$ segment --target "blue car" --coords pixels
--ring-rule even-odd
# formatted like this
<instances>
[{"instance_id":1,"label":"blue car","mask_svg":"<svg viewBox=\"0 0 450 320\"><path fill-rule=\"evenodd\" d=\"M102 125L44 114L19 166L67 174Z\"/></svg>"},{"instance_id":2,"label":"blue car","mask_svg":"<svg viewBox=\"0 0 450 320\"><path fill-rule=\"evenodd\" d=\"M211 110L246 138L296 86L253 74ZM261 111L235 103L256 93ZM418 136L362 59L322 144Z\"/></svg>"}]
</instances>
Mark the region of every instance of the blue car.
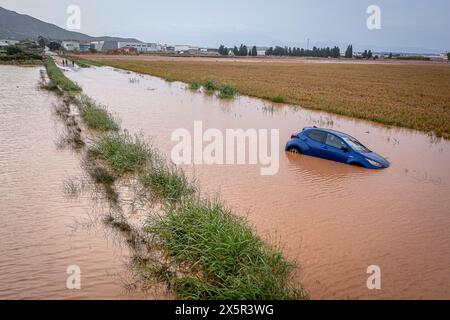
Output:
<instances>
[{"instance_id":1,"label":"blue car","mask_svg":"<svg viewBox=\"0 0 450 320\"><path fill-rule=\"evenodd\" d=\"M386 159L370 150L354 138L344 133L328 129L324 129L313 127L308 127L297 133L292 135L286 146L286 151L301 154L318 157L344 163L363 167L371 169L378 169L387 168L391 165Z\"/></svg>"}]
</instances>

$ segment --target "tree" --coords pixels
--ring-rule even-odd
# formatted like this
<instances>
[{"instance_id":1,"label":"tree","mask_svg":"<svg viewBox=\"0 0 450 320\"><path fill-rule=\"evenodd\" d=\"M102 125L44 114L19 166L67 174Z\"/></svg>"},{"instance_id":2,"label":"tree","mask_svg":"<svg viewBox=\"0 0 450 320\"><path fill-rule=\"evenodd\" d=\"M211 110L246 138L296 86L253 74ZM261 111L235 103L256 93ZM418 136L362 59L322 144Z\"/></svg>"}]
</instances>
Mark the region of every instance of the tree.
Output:
<instances>
[{"instance_id":1,"label":"tree","mask_svg":"<svg viewBox=\"0 0 450 320\"><path fill-rule=\"evenodd\" d=\"M368 59L371 59L373 56L372 52L373 51L369 50L367 56Z\"/></svg>"},{"instance_id":2,"label":"tree","mask_svg":"<svg viewBox=\"0 0 450 320\"><path fill-rule=\"evenodd\" d=\"M218 54L224 55L228 55L229 51L228 48L223 45L222 44L219 48L218 52L220 53Z\"/></svg>"},{"instance_id":3,"label":"tree","mask_svg":"<svg viewBox=\"0 0 450 320\"><path fill-rule=\"evenodd\" d=\"M447 55L448 60L450 61L450 52L448 52Z\"/></svg>"},{"instance_id":4,"label":"tree","mask_svg":"<svg viewBox=\"0 0 450 320\"><path fill-rule=\"evenodd\" d=\"M238 51L238 55L241 56L247 56L248 54L248 50L246 46L242 44L241 45Z\"/></svg>"},{"instance_id":5,"label":"tree","mask_svg":"<svg viewBox=\"0 0 450 320\"><path fill-rule=\"evenodd\" d=\"M368 56L368 52L366 49L362 54L362 58L366 59Z\"/></svg>"},{"instance_id":6,"label":"tree","mask_svg":"<svg viewBox=\"0 0 450 320\"><path fill-rule=\"evenodd\" d=\"M254 45L251 51L251 55L253 56L257 56L258 54L256 45L255 47Z\"/></svg>"},{"instance_id":7,"label":"tree","mask_svg":"<svg viewBox=\"0 0 450 320\"><path fill-rule=\"evenodd\" d=\"M233 53L235 56L239 56L239 51L237 47L235 46L233 49Z\"/></svg>"},{"instance_id":8,"label":"tree","mask_svg":"<svg viewBox=\"0 0 450 320\"><path fill-rule=\"evenodd\" d=\"M346 50L345 55L345 57L350 59L353 58L353 49L352 45L349 45Z\"/></svg>"},{"instance_id":9,"label":"tree","mask_svg":"<svg viewBox=\"0 0 450 320\"><path fill-rule=\"evenodd\" d=\"M44 37L40 36L39 35L38 40L39 47L44 48L45 48L46 45L48 41L47 41Z\"/></svg>"},{"instance_id":10,"label":"tree","mask_svg":"<svg viewBox=\"0 0 450 320\"><path fill-rule=\"evenodd\" d=\"M390 59L392 59L393 55L391 52L388 57Z\"/></svg>"},{"instance_id":11,"label":"tree","mask_svg":"<svg viewBox=\"0 0 450 320\"><path fill-rule=\"evenodd\" d=\"M57 51L61 49L61 44L55 41L53 41L48 44L48 48L52 51Z\"/></svg>"}]
</instances>

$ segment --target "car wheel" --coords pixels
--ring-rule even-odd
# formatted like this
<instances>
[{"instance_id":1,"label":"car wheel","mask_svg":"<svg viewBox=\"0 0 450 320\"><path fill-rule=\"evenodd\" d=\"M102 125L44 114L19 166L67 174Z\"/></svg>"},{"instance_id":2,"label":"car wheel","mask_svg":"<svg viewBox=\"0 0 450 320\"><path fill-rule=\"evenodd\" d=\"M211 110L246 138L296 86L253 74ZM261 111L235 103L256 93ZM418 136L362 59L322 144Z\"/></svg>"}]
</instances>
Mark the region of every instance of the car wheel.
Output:
<instances>
[{"instance_id":1,"label":"car wheel","mask_svg":"<svg viewBox=\"0 0 450 320\"><path fill-rule=\"evenodd\" d=\"M295 154L299 154L301 153L299 148L295 147L290 147L292 148L288 149L288 152Z\"/></svg>"}]
</instances>

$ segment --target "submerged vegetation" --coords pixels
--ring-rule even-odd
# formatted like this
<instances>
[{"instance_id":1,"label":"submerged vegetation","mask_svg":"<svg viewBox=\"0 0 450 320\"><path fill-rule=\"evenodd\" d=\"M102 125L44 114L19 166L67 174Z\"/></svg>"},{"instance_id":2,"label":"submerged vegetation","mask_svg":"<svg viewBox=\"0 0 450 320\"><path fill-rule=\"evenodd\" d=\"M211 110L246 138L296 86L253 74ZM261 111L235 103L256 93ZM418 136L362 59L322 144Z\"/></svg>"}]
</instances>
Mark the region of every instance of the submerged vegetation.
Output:
<instances>
[{"instance_id":1,"label":"submerged vegetation","mask_svg":"<svg viewBox=\"0 0 450 320\"><path fill-rule=\"evenodd\" d=\"M275 103L285 103L285 99L284 98L280 96L277 96L271 99L270 100Z\"/></svg>"},{"instance_id":2,"label":"submerged vegetation","mask_svg":"<svg viewBox=\"0 0 450 320\"><path fill-rule=\"evenodd\" d=\"M235 97L237 93L237 92L236 88L232 86L227 84L222 84L224 85L221 85L219 90L219 94L218 96L223 99L230 99Z\"/></svg>"},{"instance_id":3,"label":"submerged vegetation","mask_svg":"<svg viewBox=\"0 0 450 320\"><path fill-rule=\"evenodd\" d=\"M51 82L61 91L68 94L77 94L81 92L81 88L76 84L66 77L65 77L63 73L56 65L52 58L46 58L44 63L47 71L48 76Z\"/></svg>"},{"instance_id":4,"label":"submerged vegetation","mask_svg":"<svg viewBox=\"0 0 450 320\"><path fill-rule=\"evenodd\" d=\"M94 146L89 149L89 156L102 159L108 163L116 174L120 175L131 172L136 172L144 166L151 158L151 149L137 136L133 137L126 133L116 134L106 136L100 139Z\"/></svg>"},{"instance_id":5,"label":"submerged vegetation","mask_svg":"<svg viewBox=\"0 0 450 320\"><path fill-rule=\"evenodd\" d=\"M199 201L190 199L178 207L170 207L164 217L149 220L146 230L153 238L155 243L179 264L188 264L190 273L175 280L175 291L181 299L203 299L226 300L251 299L261 300L284 299L297 299L308 298L303 290L288 286L290 276L293 266L284 259L279 251L262 241L247 224L245 220L233 214L219 202Z\"/></svg>"},{"instance_id":6,"label":"submerged vegetation","mask_svg":"<svg viewBox=\"0 0 450 320\"><path fill-rule=\"evenodd\" d=\"M107 110L106 107L99 105L94 101L85 95L81 95L77 100L77 104L79 108L81 117L83 121L89 128L101 131L118 131L120 127L116 120L113 117Z\"/></svg>"},{"instance_id":7,"label":"submerged vegetation","mask_svg":"<svg viewBox=\"0 0 450 320\"><path fill-rule=\"evenodd\" d=\"M268 62L260 63L241 61L237 63L229 62L189 61L130 61L124 58L115 60L105 60L104 63L119 68L161 77L170 74L177 80L188 83L194 77L198 79L214 79L221 82L232 83L241 94L272 100L276 96L283 97L283 102L307 108L373 121L384 124L420 130L450 139L450 110L447 105L450 100L450 68L449 64L404 63L400 64L328 63L288 62ZM217 90L210 80L204 90Z\"/></svg>"},{"instance_id":8,"label":"submerged vegetation","mask_svg":"<svg viewBox=\"0 0 450 320\"><path fill-rule=\"evenodd\" d=\"M189 83L189 89L192 90L198 90L200 88L200 84L194 79Z\"/></svg>"},{"instance_id":9,"label":"submerged vegetation","mask_svg":"<svg viewBox=\"0 0 450 320\"><path fill-rule=\"evenodd\" d=\"M146 170L140 175L140 179L143 185L156 197L160 199L165 199L170 202L179 201L194 194L196 190L194 186L190 183L182 170L174 166L168 166L164 163L158 163L157 165L153 165Z\"/></svg>"},{"instance_id":10,"label":"submerged vegetation","mask_svg":"<svg viewBox=\"0 0 450 320\"><path fill-rule=\"evenodd\" d=\"M203 84L203 87L206 91L211 92L216 90L217 88L217 87L213 80L209 79L206 79Z\"/></svg>"},{"instance_id":11,"label":"submerged vegetation","mask_svg":"<svg viewBox=\"0 0 450 320\"><path fill-rule=\"evenodd\" d=\"M57 110L68 126L74 121L77 133L81 131L73 115L70 115L70 103L74 102L80 110L80 118L87 127L99 129L91 132L93 143L87 150L85 160L85 167L93 182L103 187L107 198L119 212L108 214L104 220L105 223L125 234L127 242L136 252L134 265L145 279L155 279L166 283L181 299L308 299L307 293L303 289L292 284L291 276L294 266L283 257L280 249L263 241L248 224L247 220L230 211L218 200L213 202L202 198L195 182L189 181L183 170L168 162L160 155L158 151L138 136L131 136L127 131L119 132L119 127L105 107L99 106L86 96L72 97L74 84L61 73L56 73L53 68L55 64L48 61L49 79L57 79L58 87L66 94L62 108ZM114 186L125 174L141 185L144 197L156 202L162 214L153 215L150 211L147 221L140 231L132 227L120 208L119 195ZM235 90L231 87L221 87L225 96L234 96ZM143 246L147 249L148 258L139 250ZM150 252L157 252L158 259L151 258Z\"/></svg>"}]
</instances>

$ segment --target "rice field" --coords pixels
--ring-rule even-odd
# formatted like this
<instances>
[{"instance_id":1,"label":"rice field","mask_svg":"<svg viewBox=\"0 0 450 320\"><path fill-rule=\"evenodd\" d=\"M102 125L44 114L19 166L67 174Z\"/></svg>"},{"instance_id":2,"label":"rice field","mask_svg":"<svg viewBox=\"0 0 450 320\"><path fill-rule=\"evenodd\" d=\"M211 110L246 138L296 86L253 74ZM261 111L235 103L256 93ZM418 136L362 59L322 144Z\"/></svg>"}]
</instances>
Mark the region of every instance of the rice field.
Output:
<instances>
[{"instance_id":1,"label":"rice field","mask_svg":"<svg viewBox=\"0 0 450 320\"><path fill-rule=\"evenodd\" d=\"M123 57L115 59L104 59L97 57L103 63L114 67L190 83L194 80L199 83L203 83L207 80L232 85L239 93L273 101L299 105L303 107L373 121L387 125L409 128L431 133L439 137L450 138L450 64L368 64L346 63L311 63L275 62L271 61L261 62L240 61L236 62L194 60L166 61L142 61Z\"/></svg>"}]
</instances>

